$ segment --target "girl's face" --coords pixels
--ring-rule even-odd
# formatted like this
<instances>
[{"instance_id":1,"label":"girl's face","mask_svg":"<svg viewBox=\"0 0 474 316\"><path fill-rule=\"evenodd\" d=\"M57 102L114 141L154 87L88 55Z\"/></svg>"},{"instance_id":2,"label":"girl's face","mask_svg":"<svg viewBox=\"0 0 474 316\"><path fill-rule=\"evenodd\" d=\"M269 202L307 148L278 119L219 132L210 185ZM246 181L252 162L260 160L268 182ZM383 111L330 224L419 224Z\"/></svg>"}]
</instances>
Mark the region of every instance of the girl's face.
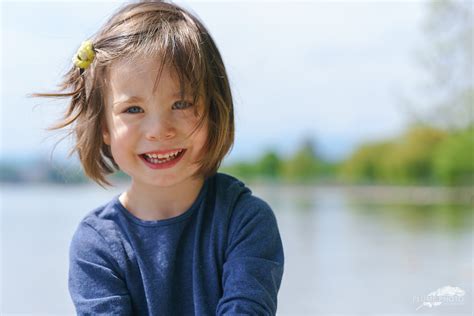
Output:
<instances>
[{"instance_id":1,"label":"girl's face","mask_svg":"<svg viewBox=\"0 0 474 316\"><path fill-rule=\"evenodd\" d=\"M202 100L196 104L192 103L192 97L188 96L181 98L179 82L175 73L168 67L164 67L159 78L158 73L161 62L159 58L139 57L132 60L122 60L113 63L109 70L106 91L106 126L103 131L103 139L106 144L111 146L111 151L114 159L122 171L131 176L133 181L141 184L160 187L178 184L190 179L199 167L195 162L201 156L201 151L207 139L207 122L193 134L191 134L198 122L203 109Z\"/></svg>"}]
</instances>

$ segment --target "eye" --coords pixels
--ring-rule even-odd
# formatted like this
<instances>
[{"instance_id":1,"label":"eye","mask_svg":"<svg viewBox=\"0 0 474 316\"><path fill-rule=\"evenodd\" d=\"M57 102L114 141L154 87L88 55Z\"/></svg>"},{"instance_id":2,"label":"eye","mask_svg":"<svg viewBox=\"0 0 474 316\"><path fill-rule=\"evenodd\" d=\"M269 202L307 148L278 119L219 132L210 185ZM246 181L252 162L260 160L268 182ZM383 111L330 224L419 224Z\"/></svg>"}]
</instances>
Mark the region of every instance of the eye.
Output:
<instances>
[{"instance_id":1,"label":"eye","mask_svg":"<svg viewBox=\"0 0 474 316\"><path fill-rule=\"evenodd\" d=\"M186 109L192 106L193 106L193 104L189 102L182 100L180 101L178 101L173 104L172 108L175 109L181 110Z\"/></svg>"},{"instance_id":2,"label":"eye","mask_svg":"<svg viewBox=\"0 0 474 316\"><path fill-rule=\"evenodd\" d=\"M138 113L142 113L143 111L140 107L136 106L132 106L128 108L125 111L125 113L135 114Z\"/></svg>"}]
</instances>

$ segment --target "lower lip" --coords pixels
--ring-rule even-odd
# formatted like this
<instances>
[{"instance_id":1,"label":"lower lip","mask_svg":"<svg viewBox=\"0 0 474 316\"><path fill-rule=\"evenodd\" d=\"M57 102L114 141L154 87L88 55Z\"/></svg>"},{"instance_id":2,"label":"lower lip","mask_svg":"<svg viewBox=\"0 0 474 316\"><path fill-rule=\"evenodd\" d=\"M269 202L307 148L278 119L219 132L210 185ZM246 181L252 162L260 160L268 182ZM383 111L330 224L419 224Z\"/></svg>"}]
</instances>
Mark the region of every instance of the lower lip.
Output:
<instances>
[{"instance_id":1,"label":"lower lip","mask_svg":"<svg viewBox=\"0 0 474 316\"><path fill-rule=\"evenodd\" d=\"M144 163L149 167L152 169L165 169L170 168L176 165L181 159L184 155L186 151L187 150L183 150L182 152L178 154L178 156L174 159L167 162L154 164L146 160L143 155L139 155L139 156Z\"/></svg>"}]
</instances>

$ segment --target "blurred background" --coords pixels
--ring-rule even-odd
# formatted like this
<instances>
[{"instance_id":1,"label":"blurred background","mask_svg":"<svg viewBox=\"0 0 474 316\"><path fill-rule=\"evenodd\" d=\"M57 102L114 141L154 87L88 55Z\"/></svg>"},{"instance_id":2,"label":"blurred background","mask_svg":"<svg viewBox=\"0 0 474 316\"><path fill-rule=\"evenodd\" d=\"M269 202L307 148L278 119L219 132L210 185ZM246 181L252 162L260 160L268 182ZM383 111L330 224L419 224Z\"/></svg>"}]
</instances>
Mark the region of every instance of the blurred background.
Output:
<instances>
[{"instance_id":1,"label":"blurred background","mask_svg":"<svg viewBox=\"0 0 474 316\"><path fill-rule=\"evenodd\" d=\"M201 17L215 39L228 70L235 99L237 132L235 146L220 170L243 179L256 194L269 202L276 214L285 249L285 272L279 296L278 315L473 315L474 118L473 111L473 1L346 1L214 2L176 1ZM55 146L64 134L44 130L59 119L67 102L28 98L26 94L54 90L71 63L71 59L81 42L90 37L122 3L92 1L68 2L2 1L1 6L1 126L0 159L1 209L1 315L73 315L74 311L67 289L68 247L73 233L84 214L126 189L127 175L118 173L110 177L116 186L105 190L84 177L76 156L67 157L73 140L66 139Z\"/></svg>"}]
</instances>

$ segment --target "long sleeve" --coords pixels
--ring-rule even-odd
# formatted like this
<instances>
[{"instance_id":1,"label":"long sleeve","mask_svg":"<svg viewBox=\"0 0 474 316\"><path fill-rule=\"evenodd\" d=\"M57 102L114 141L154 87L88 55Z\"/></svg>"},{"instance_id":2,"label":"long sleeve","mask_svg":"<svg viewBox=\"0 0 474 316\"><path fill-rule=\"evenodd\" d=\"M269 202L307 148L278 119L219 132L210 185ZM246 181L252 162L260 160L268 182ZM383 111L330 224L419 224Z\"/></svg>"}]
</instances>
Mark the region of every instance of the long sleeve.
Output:
<instances>
[{"instance_id":1,"label":"long sleeve","mask_svg":"<svg viewBox=\"0 0 474 316\"><path fill-rule=\"evenodd\" d=\"M92 227L86 223L82 222L79 226L74 235L70 244L69 261L69 275L68 284L70 294L78 315L127 315L131 314L131 300L125 283L123 279L120 275L117 262L111 253L110 248L105 239Z\"/></svg>"},{"instance_id":2,"label":"long sleeve","mask_svg":"<svg viewBox=\"0 0 474 316\"><path fill-rule=\"evenodd\" d=\"M277 307L277 295L283 274L284 256L282 244L275 216L269 206L261 200L253 197L241 203L237 203L230 221L228 246L223 267L223 276L222 280L223 294L217 305L217 315L275 315Z\"/></svg>"}]
</instances>

